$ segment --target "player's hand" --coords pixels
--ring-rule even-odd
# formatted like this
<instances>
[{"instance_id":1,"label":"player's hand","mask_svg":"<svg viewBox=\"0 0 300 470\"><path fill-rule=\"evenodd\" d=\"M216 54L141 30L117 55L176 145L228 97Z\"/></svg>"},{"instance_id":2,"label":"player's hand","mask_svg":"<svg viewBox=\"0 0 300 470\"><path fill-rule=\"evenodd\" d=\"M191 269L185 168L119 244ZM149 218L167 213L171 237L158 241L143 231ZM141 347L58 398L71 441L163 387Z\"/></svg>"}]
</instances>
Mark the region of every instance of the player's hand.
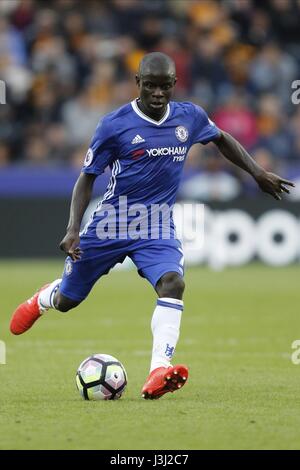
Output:
<instances>
[{"instance_id":1,"label":"player's hand","mask_svg":"<svg viewBox=\"0 0 300 470\"><path fill-rule=\"evenodd\" d=\"M288 180L283 179L275 174L270 172L265 172L254 178L262 191L267 193L274 197L277 200L281 200L281 196L283 192L288 193L289 195L289 190L286 186L294 187L295 185L294 183Z\"/></svg>"},{"instance_id":2,"label":"player's hand","mask_svg":"<svg viewBox=\"0 0 300 470\"><path fill-rule=\"evenodd\" d=\"M80 241L79 234L77 233L71 232L67 232L67 233L59 245L60 249L70 256L74 262L81 259L82 251L79 246L80 245Z\"/></svg>"}]
</instances>

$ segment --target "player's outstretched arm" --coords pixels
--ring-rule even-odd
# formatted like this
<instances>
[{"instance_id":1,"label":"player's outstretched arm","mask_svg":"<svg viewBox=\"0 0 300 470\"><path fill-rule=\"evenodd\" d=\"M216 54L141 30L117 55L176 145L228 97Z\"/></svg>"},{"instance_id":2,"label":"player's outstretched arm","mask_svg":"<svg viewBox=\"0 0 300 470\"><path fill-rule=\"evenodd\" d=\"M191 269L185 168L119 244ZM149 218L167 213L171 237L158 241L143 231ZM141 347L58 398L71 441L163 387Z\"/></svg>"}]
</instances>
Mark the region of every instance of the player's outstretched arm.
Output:
<instances>
[{"instance_id":1,"label":"player's outstretched arm","mask_svg":"<svg viewBox=\"0 0 300 470\"><path fill-rule=\"evenodd\" d=\"M82 218L91 198L93 185L97 175L91 174L81 173L74 187L72 196L69 220L66 234L59 246L61 250L68 254L74 261L80 259L82 253L79 247L80 240L79 235Z\"/></svg>"},{"instance_id":2,"label":"player's outstretched arm","mask_svg":"<svg viewBox=\"0 0 300 470\"><path fill-rule=\"evenodd\" d=\"M270 194L277 200L281 200L281 193L285 192L289 194L289 189L285 186L295 186L293 182L283 179L274 173L268 172L256 163L240 143L229 134L221 130L221 136L216 140L214 142L223 156L233 163L249 173L254 178L261 189L263 191Z\"/></svg>"}]
</instances>

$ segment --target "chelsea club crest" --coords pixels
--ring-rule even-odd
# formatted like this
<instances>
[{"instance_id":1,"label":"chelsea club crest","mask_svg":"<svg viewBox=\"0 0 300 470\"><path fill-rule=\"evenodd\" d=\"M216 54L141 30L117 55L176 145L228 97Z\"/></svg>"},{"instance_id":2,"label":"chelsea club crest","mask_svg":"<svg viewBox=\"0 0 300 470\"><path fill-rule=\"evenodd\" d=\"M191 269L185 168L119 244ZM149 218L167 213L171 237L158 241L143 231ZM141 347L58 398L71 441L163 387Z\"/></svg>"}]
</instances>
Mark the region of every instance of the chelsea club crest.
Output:
<instances>
[{"instance_id":1,"label":"chelsea club crest","mask_svg":"<svg viewBox=\"0 0 300 470\"><path fill-rule=\"evenodd\" d=\"M176 126L175 132L177 139L182 142L186 142L188 138L188 130L183 126L178 126L177 128Z\"/></svg>"}]
</instances>

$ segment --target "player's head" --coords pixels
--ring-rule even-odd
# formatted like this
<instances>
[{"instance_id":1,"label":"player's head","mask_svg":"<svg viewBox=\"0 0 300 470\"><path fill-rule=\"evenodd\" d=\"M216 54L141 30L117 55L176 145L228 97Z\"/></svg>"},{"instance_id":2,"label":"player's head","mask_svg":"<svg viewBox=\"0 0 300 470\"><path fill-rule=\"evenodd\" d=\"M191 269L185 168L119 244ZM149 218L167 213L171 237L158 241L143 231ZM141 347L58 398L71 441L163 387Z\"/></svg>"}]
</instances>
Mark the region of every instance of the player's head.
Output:
<instances>
[{"instance_id":1,"label":"player's head","mask_svg":"<svg viewBox=\"0 0 300 470\"><path fill-rule=\"evenodd\" d=\"M168 55L158 52L153 52L144 56L139 65L139 69L136 78L136 82L139 88L141 104L144 112L149 115L158 118L163 115L172 96L176 82L176 71L174 62Z\"/></svg>"}]
</instances>

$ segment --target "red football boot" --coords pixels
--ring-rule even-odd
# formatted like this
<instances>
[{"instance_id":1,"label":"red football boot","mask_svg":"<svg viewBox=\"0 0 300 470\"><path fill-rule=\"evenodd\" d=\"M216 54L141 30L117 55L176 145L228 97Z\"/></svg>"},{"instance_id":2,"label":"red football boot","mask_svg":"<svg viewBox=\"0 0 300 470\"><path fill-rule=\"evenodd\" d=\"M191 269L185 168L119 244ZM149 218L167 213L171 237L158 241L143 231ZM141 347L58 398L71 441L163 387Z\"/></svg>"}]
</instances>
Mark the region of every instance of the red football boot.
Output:
<instances>
[{"instance_id":1,"label":"red football boot","mask_svg":"<svg viewBox=\"0 0 300 470\"><path fill-rule=\"evenodd\" d=\"M181 388L186 382L188 378L188 366L181 364L174 366L164 367L160 367L153 370L148 377L143 387L142 392L142 397L145 399L158 399L166 393L175 391Z\"/></svg>"},{"instance_id":2,"label":"red football boot","mask_svg":"<svg viewBox=\"0 0 300 470\"><path fill-rule=\"evenodd\" d=\"M26 301L18 306L13 315L11 321L10 326L10 330L14 335L18 335L22 334L32 327L35 321L42 316L38 303L38 299L39 293L49 285L49 283L40 289L36 294Z\"/></svg>"}]
</instances>

